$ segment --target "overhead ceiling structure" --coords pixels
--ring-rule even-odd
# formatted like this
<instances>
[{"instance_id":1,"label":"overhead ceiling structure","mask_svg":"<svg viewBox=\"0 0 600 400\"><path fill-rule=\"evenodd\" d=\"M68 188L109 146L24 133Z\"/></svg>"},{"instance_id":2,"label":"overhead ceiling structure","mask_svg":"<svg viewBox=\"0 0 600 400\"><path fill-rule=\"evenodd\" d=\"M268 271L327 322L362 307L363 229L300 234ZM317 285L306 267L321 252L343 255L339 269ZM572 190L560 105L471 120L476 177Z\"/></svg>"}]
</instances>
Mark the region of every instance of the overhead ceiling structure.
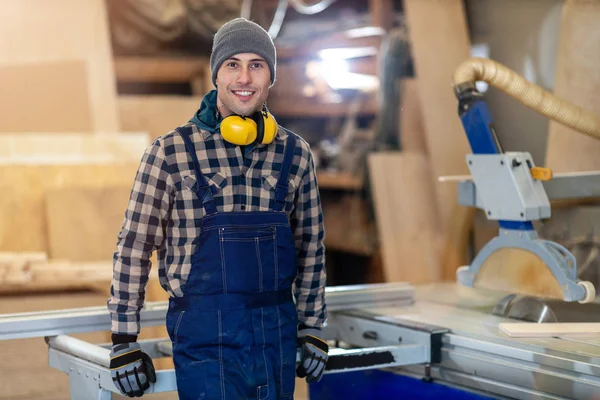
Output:
<instances>
[{"instance_id":1,"label":"overhead ceiling structure","mask_svg":"<svg viewBox=\"0 0 600 400\"><path fill-rule=\"evenodd\" d=\"M106 0L110 20L113 45L116 55L147 55L161 53L185 52L191 50L204 51L209 50L213 35L225 22L239 16L255 21L268 30L273 39L278 38L285 18L291 10L298 16L312 16L328 9L337 0Z\"/></svg>"},{"instance_id":2,"label":"overhead ceiling structure","mask_svg":"<svg viewBox=\"0 0 600 400\"><path fill-rule=\"evenodd\" d=\"M170 51L173 49L189 47L189 43L193 43L201 48L210 44L213 35L221 25L231 19L241 15L242 0L106 0L111 22L111 31L114 49L117 54L153 54Z\"/></svg>"}]
</instances>

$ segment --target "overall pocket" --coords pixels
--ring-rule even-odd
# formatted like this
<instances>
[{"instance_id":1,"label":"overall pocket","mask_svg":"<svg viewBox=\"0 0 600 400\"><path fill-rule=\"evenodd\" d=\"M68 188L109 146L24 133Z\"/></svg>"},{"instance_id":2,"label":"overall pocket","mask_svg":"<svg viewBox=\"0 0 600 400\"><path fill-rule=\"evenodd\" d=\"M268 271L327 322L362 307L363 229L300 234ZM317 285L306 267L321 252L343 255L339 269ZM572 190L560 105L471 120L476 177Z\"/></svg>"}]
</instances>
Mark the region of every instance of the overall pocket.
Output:
<instances>
[{"instance_id":1,"label":"overall pocket","mask_svg":"<svg viewBox=\"0 0 600 400\"><path fill-rule=\"evenodd\" d=\"M276 232L274 226L234 226L219 228L220 245L222 265L225 276L225 285L227 293L240 293L268 291L273 290L276 264Z\"/></svg>"}]
</instances>

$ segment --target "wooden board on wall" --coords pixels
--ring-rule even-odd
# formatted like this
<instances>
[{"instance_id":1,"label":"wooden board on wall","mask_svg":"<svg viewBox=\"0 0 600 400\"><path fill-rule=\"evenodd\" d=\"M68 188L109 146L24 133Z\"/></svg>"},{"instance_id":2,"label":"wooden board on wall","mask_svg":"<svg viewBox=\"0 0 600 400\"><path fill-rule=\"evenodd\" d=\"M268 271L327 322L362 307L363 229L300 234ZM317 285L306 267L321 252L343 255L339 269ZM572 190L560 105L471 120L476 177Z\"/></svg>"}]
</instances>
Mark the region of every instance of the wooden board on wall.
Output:
<instances>
[{"instance_id":1,"label":"wooden board on wall","mask_svg":"<svg viewBox=\"0 0 600 400\"><path fill-rule=\"evenodd\" d=\"M0 132L88 132L93 130L88 84L87 68L84 61L60 61L58 62L42 62L6 65L0 65L0 105L3 111L0 120Z\"/></svg>"},{"instance_id":2,"label":"wooden board on wall","mask_svg":"<svg viewBox=\"0 0 600 400\"><path fill-rule=\"evenodd\" d=\"M431 173L428 159L425 155L417 153L388 152L370 154L368 159L370 176L372 187L378 234L383 260L384 277L386 282L430 283L441 280L439 251L440 241L433 186L430 179Z\"/></svg>"},{"instance_id":3,"label":"wooden board on wall","mask_svg":"<svg viewBox=\"0 0 600 400\"><path fill-rule=\"evenodd\" d=\"M0 15L2 19L0 26L0 65L7 65L73 61L80 61L85 63L92 126L94 131L119 131L119 122L117 110L115 74L113 66L107 14L104 0L30 0L8 1L0 1ZM22 88L33 96L37 96L36 87ZM31 118L35 118L35 110L31 110Z\"/></svg>"},{"instance_id":4,"label":"wooden board on wall","mask_svg":"<svg viewBox=\"0 0 600 400\"><path fill-rule=\"evenodd\" d=\"M588 111L600 114L600 38L600 26L598 22L600 15L600 2L577 0L567 0L564 4L559 36L556 66L554 93L564 99ZM582 134L555 121L550 119L546 158L546 166L557 172L562 172L596 170L600 169L600 140Z\"/></svg>"},{"instance_id":5,"label":"wooden board on wall","mask_svg":"<svg viewBox=\"0 0 600 400\"><path fill-rule=\"evenodd\" d=\"M50 189L46 194L46 210L48 229L48 256L52 259L66 259L72 261L110 261L116 248L117 238L124 216L131 190L133 184L115 186L111 185L99 188L88 188L75 186L58 189Z\"/></svg>"},{"instance_id":6,"label":"wooden board on wall","mask_svg":"<svg viewBox=\"0 0 600 400\"><path fill-rule=\"evenodd\" d=\"M0 165L0 209L2 213L0 220L0 251L47 251L47 230L45 208L45 197L48 190L81 186L93 188L100 188L113 185L120 185L132 187L139 162L133 163L99 164L47 165Z\"/></svg>"},{"instance_id":7,"label":"wooden board on wall","mask_svg":"<svg viewBox=\"0 0 600 400\"><path fill-rule=\"evenodd\" d=\"M199 96L190 96L134 95L121 95L119 98L119 109L122 128L127 131L143 131L148 132L151 140L170 132L175 128L188 122L199 108L202 98Z\"/></svg>"},{"instance_id":8,"label":"wooden board on wall","mask_svg":"<svg viewBox=\"0 0 600 400\"><path fill-rule=\"evenodd\" d=\"M454 280L456 269L465 261L466 251L463 245L467 241L454 239L452 232L465 232L461 227L470 225L471 213L457 203L457 185L441 184L437 183L437 178L444 175L467 174L468 170L464 156L471 152L466 136L457 112L457 100L454 95L452 84L453 73L458 65L470 57L470 43L464 9L463 0L404 0L404 8L409 28L409 34L426 134L426 142L434 184L441 227L446 234L446 250L451 254L442 256L443 260L454 260L443 266L444 278Z\"/></svg>"}]
</instances>

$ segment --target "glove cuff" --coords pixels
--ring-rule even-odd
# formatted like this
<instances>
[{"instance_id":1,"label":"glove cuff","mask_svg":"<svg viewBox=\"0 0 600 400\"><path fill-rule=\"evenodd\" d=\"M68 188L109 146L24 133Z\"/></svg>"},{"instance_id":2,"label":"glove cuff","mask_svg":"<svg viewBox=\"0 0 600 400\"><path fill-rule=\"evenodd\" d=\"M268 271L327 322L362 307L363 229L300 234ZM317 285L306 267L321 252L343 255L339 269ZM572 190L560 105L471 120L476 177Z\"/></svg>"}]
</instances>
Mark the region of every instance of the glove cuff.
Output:
<instances>
[{"instance_id":1,"label":"glove cuff","mask_svg":"<svg viewBox=\"0 0 600 400\"><path fill-rule=\"evenodd\" d=\"M298 328L298 337L299 339L303 338L307 335L315 336L316 337L322 339L322 330L318 328L310 327L303 324L300 324Z\"/></svg>"},{"instance_id":2,"label":"glove cuff","mask_svg":"<svg viewBox=\"0 0 600 400\"><path fill-rule=\"evenodd\" d=\"M136 342L137 340L137 335L119 334L112 333L111 338L113 346L118 344L131 343Z\"/></svg>"}]
</instances>

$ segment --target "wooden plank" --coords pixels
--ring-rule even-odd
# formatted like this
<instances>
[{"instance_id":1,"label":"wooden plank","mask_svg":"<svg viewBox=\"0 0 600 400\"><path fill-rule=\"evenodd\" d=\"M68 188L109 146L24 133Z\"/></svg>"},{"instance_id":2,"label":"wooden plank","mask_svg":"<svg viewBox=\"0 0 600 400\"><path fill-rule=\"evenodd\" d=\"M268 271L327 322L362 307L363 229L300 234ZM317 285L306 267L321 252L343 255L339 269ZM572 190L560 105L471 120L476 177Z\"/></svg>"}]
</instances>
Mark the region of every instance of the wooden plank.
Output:
<instances>
[{"instance_id":1,"label":"wooden plank","mask_svg":"<svg viewBox=\"0 0 600 400\"><path fill-rule=\"evenodd\" d=\"M38 165L0 165L0 199L0 209L4 215L0 219L0 251L47 251L47 222L45 210L45 197L48 190L80 186L95 188L100 188L112 185L132 186L139 162L131 163L97 164L63 165L42 164Z\"/></svg>"},{"instance_id":2,"label":"wooden plank","mask_svg":"<svg viewBox=\"0 0 600 400\"><path fill-rule=\"evenodd\" d=\"M425 155L416 153L387 152L370 154L368 160L369 170L373 194L379 242L382 250L384 277L387 282L404 281L416 284L433 282L441 279L439 252L439 234L433 186L430 179L431 173L428 159ZM390 171L394 171L393 179L390 179Z\"/></svg>"},{"instance_id":3,"label":"wooden plank","mask_svg":"<svg viewBox=\"0 0 600 400\"><path fill-rule=\"evenodd\" d=\"M64 259L72 261L108 261L112 259L127 206L132 186L131 184L119 186L105 186L100 188L70 187L49 190L46 194L46 208L49 257L53 259Z\"/></svg>"},{"instance_id":4,"label":"wooden plank","mask_svg":"<svg viewBox=\"0 0 600 400\"><path fill-rule=\"evenodd\" d=\"M186 123L194 114L198 109L202 100L202 96L174 96L152 95L147 96L131 95L121 95L119 98L119 107L122 129L129 131L141 131L148 132L151 140L157 137L168 133L177 127Z\"/></svg>"},{"instance_id":5,"label":"wooden plank","mask_svg":"<svg viewBox=\"0 0 600 400\"><path fill-rule=\"evenodd\" d=\"M561 337L565 336L574 337L598 337L600 334L600 323L527 323L499 323L499 330L510 337L526 338L547 337Z\"/></svg>"},{"instance_id":6,"label":"wooden plank","mask_svg":"<svg viewBox=\"0 0 600 400\"><path fill-rule=\"evenodd\" d=\"M580 0L567 0L564 4L559 37L556 66L554 94L586 110L600 114L600 52L595 50L600 48L600 27L598 23L600 16L600 2ZM557 172L595 170L600 168L600 140L581 134L550 119L546 158L546 166Z\"/></svg>"},{"instance_id":7,"label":"wooden plank","mask_svg":"<svg viewBox=\"0 0 600 400\"><path fill-rule=\"evenodd\" d=\"M169 83L167 82L182 83L190 82L196 77L204 75L205 69L209 67L209 59L205 57L147 57L122 56L116 57L114 62L117 80L123 82L154 82Z\"/></svg>"},{"instance_id":8,"label":"wooden plank","mask_svg":"<svg viewBox=\"0 0 600 400\"><path fill-rule=\"evenodd\" d=\"M89 96L87 71L85 61L60 61L4 65L0 65L0 105L3 111L0 120L0 132L87 132L93 130L93 121Z\"/></svg>"},{"instance_id":9,"label":"wooden plank","mask_svg":"<svg viewBox=\"0 0 600 400\"><path fill-rule=\"evenodd\" d=\"M94 131L119 131L116 97L115 75L113 66L107 14L104 0L89 0L85 1L75 0L20 0L20 1L0 1L0 13L2 20L0 27L0 65L7 65L71 61L81 61L85 63L87 79L87 90L91 107L92 125ZM39 96L38 87L25 89L32 98ZM34 109L29 108L29 119L37 117ZM58 95L55 101L60 102Z\"/></svg>"},{"instance_id":10,"label":"wooden plank","mask_svg":"<svg viewBox=\"0 0 600 400\"><path fill-rule=\"evenodd\" d=\"M96 262L85 262L73 263L62 261L33 261L26 263L16 263L12 265L0 262L0 293L5 294L38 292L39 291L58 291L87 289L102 284L108 288L112 277L112 262L108 261Z\"/></svg>"},{"instance_id":11,"label":"wooden plank","mask_svg":"<svg viewBox=\"0 0 600 400\"><path fill-rule=\"evenodd\" d=\"M419 95L418 84L416 78L408 78L400 80L401 90L401 99L399 115L400 115L400 141L402 151L427 154L427 150L425 130Z\"/></svg>"},{"instance_id":12,"label":"wooden plank","mask_svg":"<svg viewBox=\"0 0 600 400\"><path fill-rule=\"evenodd\" d=\"M134 162L139 162L144 151L150 144L147 133L126 132L128 133L7 133L0 134L0 164L21 165L29 164L33 165L46 164L64 164Z\"/></svg>"},{"instance_id":13,"label":"wooden plank","mask_svg":"<svg viewBox=\"0 0 600 400\"><path fill-rule=\"evenodd\" d=\"M404 8L407 20L419 92L419 96L426 134L426 141L434 184L441 227L445 233L446 247L451 255L467 254L462 244L467 240L452 238L452 232L466 232L461 226L470 226L472 214L464 209L460 218L456 217L461 208L457 200L457 185L437 185L437 176L469 173L464 156L471 152L467 139L457 112L457 100L454 95L451 84L454 71L459 64L470 57L470 43L462 0L404 0ZM443 268L445 277L454 276L457 268L467 261L465 257L448 257L445 253L441 258L448 261Z\"/></svg>"}]
</instances>

